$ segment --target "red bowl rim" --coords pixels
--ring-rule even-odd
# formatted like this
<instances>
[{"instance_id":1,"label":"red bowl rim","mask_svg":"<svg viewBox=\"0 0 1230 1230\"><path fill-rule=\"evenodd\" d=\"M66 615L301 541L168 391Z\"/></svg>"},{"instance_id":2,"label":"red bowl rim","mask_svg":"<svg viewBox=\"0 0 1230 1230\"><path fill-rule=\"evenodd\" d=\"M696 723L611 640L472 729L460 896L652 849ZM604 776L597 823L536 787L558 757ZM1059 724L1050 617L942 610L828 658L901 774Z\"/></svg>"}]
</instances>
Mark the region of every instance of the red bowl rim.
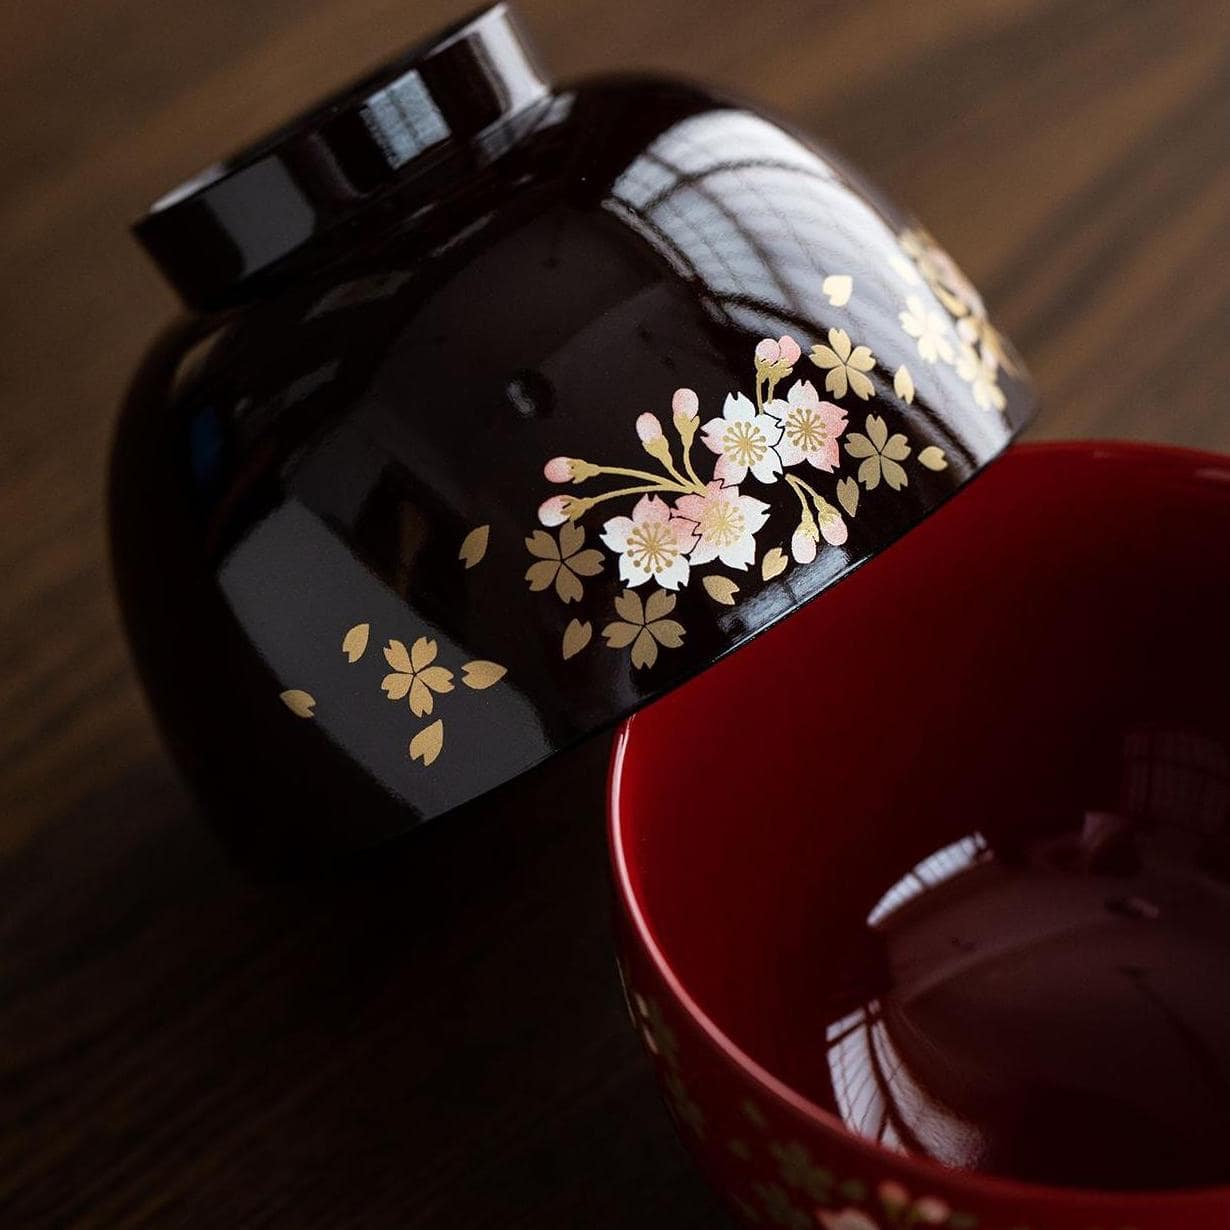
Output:
<instances>
[{"instance_id":1,"label":"red bowl rim","mask_svg":"<svg viewBox=\"0 0 1230 1230\"><path fill-rule=\"evenodd\" d=\"M639 716L635 714L622 721L616 732L608 769L607 804L609 850L619 902L635 931L636 939L679 1006L724 1058L761 1088L764 1093L822 1129L841 1138L848 1147L914 1179L921 1190L938 1181L991 1201L1067 1206L1068 1210L1088 1209L1092 1213L1119 1211L1129 1216L1142 1213L1183 1214L1230 1211L1230 1185L1143 1191L1114 1191L1078 1187L1066 1188L1028 1183L959 1170L934 1161L894 1152L852 1132L838 1117L786 1085L740 1048L701 1008L688 991L657 942L635 892L626 856L620 791L622 770L631 728ZM1063 441L1019 444L1011 451L1063 453L1095 460L1100 458L1171 460L1226 467L1230 456L1169 445L1121 441Z\"/></svg>"}]
</instances>

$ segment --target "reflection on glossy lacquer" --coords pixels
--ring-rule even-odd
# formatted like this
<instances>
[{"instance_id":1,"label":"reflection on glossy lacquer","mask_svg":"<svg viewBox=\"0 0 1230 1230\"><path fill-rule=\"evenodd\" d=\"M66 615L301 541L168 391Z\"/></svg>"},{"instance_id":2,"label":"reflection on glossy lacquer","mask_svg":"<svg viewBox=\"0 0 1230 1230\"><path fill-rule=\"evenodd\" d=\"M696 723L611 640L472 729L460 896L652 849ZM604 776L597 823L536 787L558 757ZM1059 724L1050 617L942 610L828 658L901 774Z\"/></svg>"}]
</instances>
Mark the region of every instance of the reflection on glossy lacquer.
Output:
<instances>
[{"instance_id":1,"label":"reflection on glossy lacquer","mask_svg":"<svg viewBox=\"0 0 1230 1230\"><path fill-rule=\"evenodd\" d=\"M1225 1183L1230 1175L1230 754L1224 743L1197 732L1154 728L1128 734L1121 749L1120 808L997 828L993 820L942 847L887 883L862 932L846 946L859 955L834 997L826 1038L833 1103L847 1125L887 1146L960 1166L1049 1183L1123 1188Z\"/></svg>"}]
</instances>

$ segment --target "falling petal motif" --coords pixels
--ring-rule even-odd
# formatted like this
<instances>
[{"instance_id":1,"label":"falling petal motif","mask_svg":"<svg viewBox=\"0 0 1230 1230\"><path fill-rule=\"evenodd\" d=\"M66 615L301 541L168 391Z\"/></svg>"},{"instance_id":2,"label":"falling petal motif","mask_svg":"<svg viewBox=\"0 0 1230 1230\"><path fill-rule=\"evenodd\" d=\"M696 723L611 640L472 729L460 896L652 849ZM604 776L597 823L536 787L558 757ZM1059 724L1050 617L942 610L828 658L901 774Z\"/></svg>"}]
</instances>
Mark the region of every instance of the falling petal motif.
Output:
<instances>
[{"instance_id":1,"label":"falling petal motif","mask_svg":"<svg viewBox=\"0 0 1230 1230\"><path fill-rule=\"evenodd\" d=\"M762 561L761 571L763 580L767 582L784 572L788 565L789 559L780 547L775 546L766 553Z\"/></svg>"},{"instance_id":2,"label":"falling petal motif","mask_svg":"<svg viewBox=\"0 0 1230 1230\"><path fill-rule=\"evenodd\" d=\"M467 570L476 566L484 557L488 547L490 526L485 524L477 527L469 532L463 540L458 555Z\"/></svg>"},{"instance_id":3,"label":"falling petal motif","mask_svg":"<svg viewBox=\"0 0 1230 1230\"><path fill-rule=\"evenodd\" d=\"M702 583L706 591L713 600L721 604L733 606L739 589L738 585L730 578L716 574L711 574L703 578Z\"/></svg>"},{"instance_id":4,"label":"falling petal motif","mask_svg":"<svg viewBox=\"0 0 1230 1230\"><path fill-rule=\"evenodd\" d=\"M280 693L280 698L292 713L301 718L314 718L314 708L317 702L311 694L301 689L289 689Z\"/></svg>"},{"instance_id":5,"label":"falling petal motif","mask_svg":"<svg viewBox=\"0 0 1230 1230\"><path fill-rule=\"evenodd\" d=\"M834 274L826 277L822 285L822 292L828 300L831 306L839 308L846 306L850 299L854 288L853 278L849 275L838 275Z\"/></svg>"},{"instance_id":6,"label":"falling petal motif","mask_svg":"<svg viewBox=\"0 0 1230 1230\"><path fill-rule=\"evenodd\" d=\"M592 623L572 619L567 626L563 635L562 648L562 655L565 660L570 659L583 650L589 643L592 637Z\"/></svg>"},{"instance_id":7,"label":"falling petal motif","mask_svg":"<svg viewBox=\"0 0 1230 1230\"><path fill-rule=\"evenodd\" d=\"M507 668L495 662L483 660L475 660L463 664L462 670L464 684L473 690L484 690L499 682L507 674Z\"/></svg>"},{"instance_id":8,"label":"falling petal motif","mask_svg":"<svg viewBox=\"0 0 1230 1230\"><path fill-rule=\"evenodd\" d=\"M852 518L856 516L859 500L860 489L857 480L850 476L839 481L836 486L836 492L838 500L845 512Z\"/></svg>"},{"instance_id":9,"label":"falling petal motif","mask_svg":"<svg viewBox=\"0 0 1230 1230\"><path fill-rule=\"evenodd\" d=\"M361 623L350 628L343 639L342 644L342 650L348 661L353 664L361 658L365 652L369 641L370 623Z\"/></svg>"},{"instance_id":10,"label":"falling petal motif","mask_svg":"<svg viewBox=\"0 0 1230 1230\"><path fill-rule=\"evenodd\" d=\"M901 365L897 370L894 377L894 390L900 399L908 404L912 404L915 397L915 387L912 375L907 366Z\"/></svg>"},{"instance_id":11,"label":"falling petal motif","mask_svg":"<svg viewBox=\"0 0 1230 1230\"><path fill-rule=\"evenodd\" d=\"M442 719L437 719L414 736L409 743L408 753L411 759L421 761L424 767L430 766L438 757L442 751L444 739L444 728Z\"/></svg>"}]
</instances>

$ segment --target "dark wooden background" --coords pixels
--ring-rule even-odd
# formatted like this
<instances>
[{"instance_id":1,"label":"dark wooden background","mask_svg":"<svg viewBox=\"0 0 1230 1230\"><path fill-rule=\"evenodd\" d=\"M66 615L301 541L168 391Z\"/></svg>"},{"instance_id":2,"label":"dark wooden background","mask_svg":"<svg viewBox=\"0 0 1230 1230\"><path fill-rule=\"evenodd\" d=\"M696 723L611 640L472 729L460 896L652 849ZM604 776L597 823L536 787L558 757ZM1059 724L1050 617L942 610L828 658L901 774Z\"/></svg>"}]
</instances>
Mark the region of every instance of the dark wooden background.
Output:
<instances>
[{"instance_id":1,"label":"dark wooden background","mask_svg":"<svg viewBox=\"0 0 1230 1230\"><path fill-rule=\"evenodd\" d=\"M612 963L600 801L605 748L597 745L499 801L506 833L487 855L398 854L333 880L265 888L245 881L221 861L160 750L125 656L108 587L101 500L112 410L147 338L174 306L124 229L150 198L325 90L464 9L448 0L40 0L11 0L0 12L0 1076L0 1224L16 1227L700 1228L726 1224L677 1147L621 1011ZM560 78L612 66L648 66L715 79L759 99L834 143L919 214L966 267L1034 369L1046 407L1035 434L1135 436L1230 450L1230 8L1224 0L874 0L837 4L784 0L525 0L522 10ZM194 671L192 645L183 645L185 685Z\"/></svg>"}]
</instances>

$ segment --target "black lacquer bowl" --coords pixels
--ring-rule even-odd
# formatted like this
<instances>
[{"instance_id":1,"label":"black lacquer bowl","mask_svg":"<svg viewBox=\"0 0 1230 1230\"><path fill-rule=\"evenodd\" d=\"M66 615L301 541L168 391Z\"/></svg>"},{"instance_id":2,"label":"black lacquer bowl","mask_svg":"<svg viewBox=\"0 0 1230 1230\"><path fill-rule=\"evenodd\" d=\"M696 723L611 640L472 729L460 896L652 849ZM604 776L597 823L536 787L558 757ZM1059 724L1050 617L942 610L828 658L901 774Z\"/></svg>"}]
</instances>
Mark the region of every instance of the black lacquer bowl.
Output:
<instances>
[{"instance_id":1,"label":"black lacquer bowl","mask_svg":"<svg viewBox=\"0 0 1230 1230\"><path fill-rule=\"evenodd\" d=\"M933 240L835 157L744 106L683 82L638 78L595 80L556 90L542 80L503 5L481 12L157 203L136 231L192 311L152 352L121 418L113 465L112 521L118 589L140 669L169 744L234 845L264 854L331 852L373 844L482 794L693 675L846 575L923 519L1004 448L1033 409L1029 384L974 289Z\"/></svg>"}]
</instances>

